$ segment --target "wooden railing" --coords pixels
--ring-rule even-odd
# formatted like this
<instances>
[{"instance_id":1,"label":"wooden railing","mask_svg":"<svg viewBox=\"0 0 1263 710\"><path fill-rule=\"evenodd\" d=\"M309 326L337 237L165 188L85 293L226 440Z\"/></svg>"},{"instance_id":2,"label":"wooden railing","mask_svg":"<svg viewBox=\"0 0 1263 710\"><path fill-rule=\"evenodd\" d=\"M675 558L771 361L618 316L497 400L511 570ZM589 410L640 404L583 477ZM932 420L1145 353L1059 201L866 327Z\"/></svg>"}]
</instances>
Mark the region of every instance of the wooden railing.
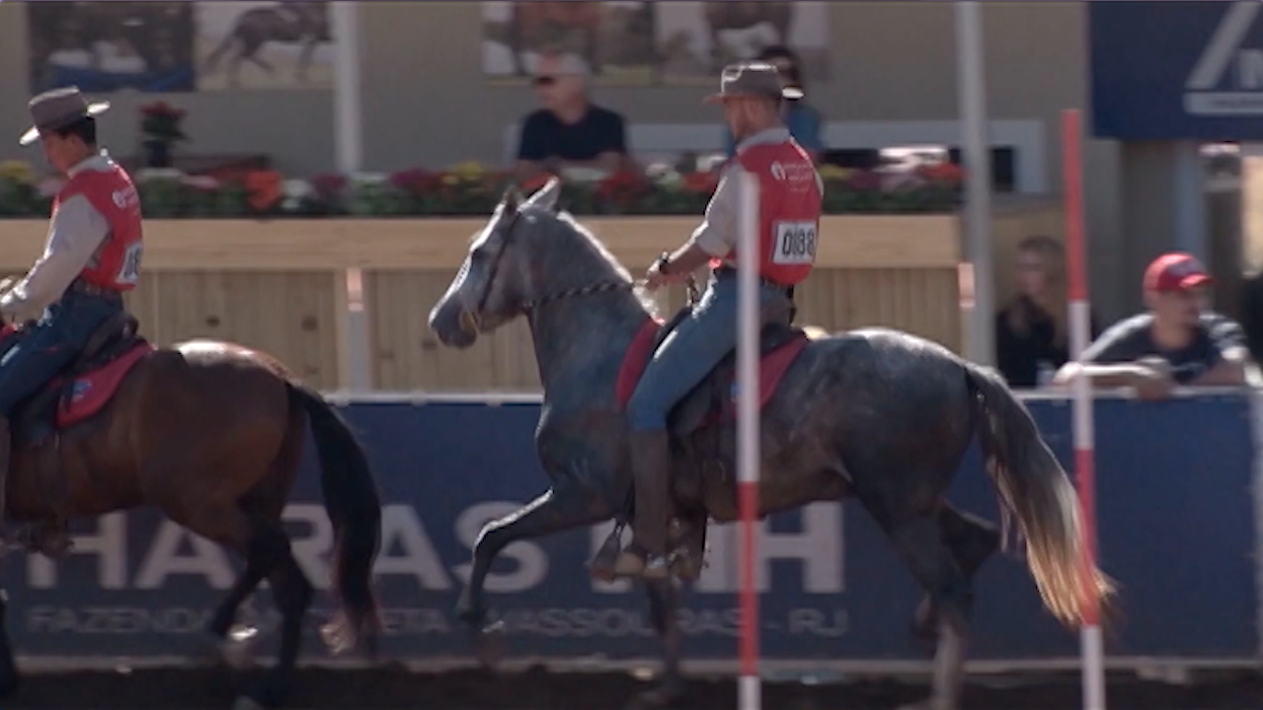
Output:
<instances>
[{"instance_id":1,"label":"wooden railing","mask_svg":"<svg viewBox=\"0 0 1263 710\"><path fill-rule=\"evenodd\" d=\"M323 389L537 391L539 387L529 333L521 322L510 324L465 352L440 347L426 327L428 311L447 287L481 221L436 219L322 219L318 220L154 220L147 223L143 282L127 300L149 338L163 344L197 337L230 340L274 354L311 383ZM823 219L817 271L798 289L799 321L834 331L875 324L897 328L930 338L958 352L962 341L958 283L959 229L955 215L828 216ZM634 273L662 252L685 239L697 222L691 217L632 217L583 220ZM0 273L19 274L41 253L46 227L43 221L0 221L5 247L0 253ZM682 293L672 291L659 299L665 311L682 303Z\"/></svg>"}]
</instances>

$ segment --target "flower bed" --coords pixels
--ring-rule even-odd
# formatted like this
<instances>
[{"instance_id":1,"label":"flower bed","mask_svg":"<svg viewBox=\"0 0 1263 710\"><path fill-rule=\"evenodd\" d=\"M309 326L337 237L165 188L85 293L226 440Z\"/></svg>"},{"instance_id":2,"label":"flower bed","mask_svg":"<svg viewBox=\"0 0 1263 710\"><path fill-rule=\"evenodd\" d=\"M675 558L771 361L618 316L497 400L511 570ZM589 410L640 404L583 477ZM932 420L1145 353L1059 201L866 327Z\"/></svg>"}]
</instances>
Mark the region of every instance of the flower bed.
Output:
<instances>
[{"instance_id":1,"label":"flower bed","mask_svg":"<svg viewBox=\"0 0 1263 710\"><path fill-rule=\"evenodd\" d=\"M288 179L275 171L225 171L204 175L187 175L175 169L143 169L135 175L145 214L151 218L212 218L469 216L489 214L511 181L509 174L470 161L440 172L414 168L390 174L319 175L309 179ZM651 165L645 172L626 172L610 175L580 170L565 170L562 203L572 213L584 215L700 215L719 178L717 170L682 172L666 164ZM947 163L895 170L858 171L826 166L820 170L825 184L824 208L825 214L941 213L953 211L959 203L963 175L957 166ZM0 217L46 217L61 181L39 176L29 164L18 161L0 162ZM543 185L544 177L521 185L526 192Z\"/></svg>"}]
</instances>

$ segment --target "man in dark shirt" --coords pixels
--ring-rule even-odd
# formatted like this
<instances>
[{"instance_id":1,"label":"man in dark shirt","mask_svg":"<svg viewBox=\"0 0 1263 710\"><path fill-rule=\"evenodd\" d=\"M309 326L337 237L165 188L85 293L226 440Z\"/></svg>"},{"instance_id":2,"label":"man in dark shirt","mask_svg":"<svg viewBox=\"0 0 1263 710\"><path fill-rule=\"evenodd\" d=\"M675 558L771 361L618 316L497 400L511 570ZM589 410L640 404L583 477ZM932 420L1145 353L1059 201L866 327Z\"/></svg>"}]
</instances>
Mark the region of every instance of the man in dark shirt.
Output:
<instances>
[{"instance_id":1,"label":"man in dark shirt","mask_svg":"<svg viewBox=\"0 0 1263 710\"><path fill-rule=\"evenodd\" d=\"M1078 362L1065 365L1055 378L1058 383L1067 382L1080 372L1086 372L1099 387L1134 387L1142 399L1164 399L1175 386L1234 386L1246 384L1245 367L1248 360L1243 330L1236 322L1206 309L1205 289L1211 282L1211 278L1197 259L1188 254L1175 252L1161 255L1146 270L1144 283L1145 301L1150 311L1115 324L1085 350Z\"/></svg>"},{"instance_id":2,"label":"man in dark shirt","mask_svg":"<svg viewBox=\"0 0 1263 710\"><path fill-rule=\"evenodd\" d=\"M536 66L534 84L545 108L533 112L524 119L520 133L516 171L518 179L524 181L542 171L556 171L566 167L588 167L616 173L624 166L627 153L623 118L617 113L591 103L586 94L586 71L581 60L573 55L541 54Z\"/></svg>"}]
</instances>

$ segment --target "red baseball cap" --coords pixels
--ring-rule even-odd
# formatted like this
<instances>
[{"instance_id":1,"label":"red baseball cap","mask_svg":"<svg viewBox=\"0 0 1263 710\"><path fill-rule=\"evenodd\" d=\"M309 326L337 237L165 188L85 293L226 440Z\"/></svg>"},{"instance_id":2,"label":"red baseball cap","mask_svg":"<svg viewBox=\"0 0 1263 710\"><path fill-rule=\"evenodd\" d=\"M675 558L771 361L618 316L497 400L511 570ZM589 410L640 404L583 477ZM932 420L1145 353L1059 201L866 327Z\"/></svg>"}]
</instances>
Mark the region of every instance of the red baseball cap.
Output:
<instances>
[{"instance_id":1,"label":"red baseball cap","mask_svg":"<svg viewBox=\"0 0 1263 710\"><path fill-rule=\"evenodd\" d=\"M1212 283L1213 280L1204 267L1194 256L1181 252L1171 252L1159 256L1147 267L1144 278L1144 289L1148 292L1167 292L1185 290Z\"/></svg>"}]
</instances>

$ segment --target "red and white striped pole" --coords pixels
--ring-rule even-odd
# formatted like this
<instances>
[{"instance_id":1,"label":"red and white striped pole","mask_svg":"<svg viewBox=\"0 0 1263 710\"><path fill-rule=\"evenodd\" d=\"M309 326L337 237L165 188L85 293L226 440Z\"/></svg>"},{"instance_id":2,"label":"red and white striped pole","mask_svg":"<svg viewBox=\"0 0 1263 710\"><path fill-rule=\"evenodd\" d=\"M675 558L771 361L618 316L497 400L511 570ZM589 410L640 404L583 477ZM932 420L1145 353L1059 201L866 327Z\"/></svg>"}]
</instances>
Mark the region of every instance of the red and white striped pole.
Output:
<instances>
[{"instance_id":1,"label":"red and white striped pole","mask_svg":"<svg viewBox=\"0 0 1263 710\"><path fill-rule=\"evenodd\" d=\"M1066 205L1066 245L1068 280L1070 355L1076 361L1090 342L1090 312L1088 296L1083 198L1082 133L1080 110L1068 109L1062 112L1063 169ZM1096 539L1093 402L1091 378L1079 375L1072 382L1072 410L1076 476L1081 509L1083 543L1081 564L1089 571L1095 569ZM1085 607L1080 637L1084 710L1105 710L1106 706L1099 592L1094 583L1095 574L1083 575L1085 587L1082 591Z\"/></svg>"},{"instance_id":2,"label":"red and white striped pole","mask_svg":"<svg viewBox=\"0 0 1263 710\"><path fill-rule=\"evenodd\" d=\"M760 459L759 380L759 298L758 294L760 189L758 175L743 170L742 174L737 257L738 275L737 420L738 501L740 517L739 576L740 616L738 710L760 710L761 690L758 666L759 647L758 599L755 587L756 537Z\"/></svg>"}]
</instances>

